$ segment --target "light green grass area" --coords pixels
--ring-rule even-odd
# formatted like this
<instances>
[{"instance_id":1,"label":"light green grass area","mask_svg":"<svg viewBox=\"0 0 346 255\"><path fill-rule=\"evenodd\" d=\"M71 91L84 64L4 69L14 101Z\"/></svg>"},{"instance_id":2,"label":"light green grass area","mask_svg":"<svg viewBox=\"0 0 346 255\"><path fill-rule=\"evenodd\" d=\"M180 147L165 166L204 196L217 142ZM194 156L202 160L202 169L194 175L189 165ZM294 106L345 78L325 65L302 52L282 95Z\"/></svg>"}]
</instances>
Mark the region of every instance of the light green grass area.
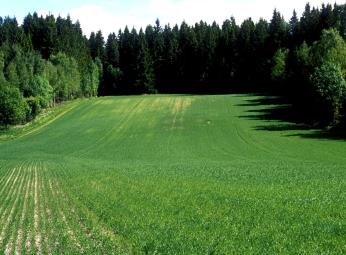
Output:
<instances>
[{"instance_id":1,"label":"light green grass area","mask_svg":"<svg viewBox=\"0 0 346 255\"><path fill-rule=\"evenodd\" d=\"M0 252L35 254L77 254L238 254L346 254L346 141L316 138L313 131L285 128L286 123L261 119L261 112L269 106L250 104L261 97L250 95L194 96L158 95L154 96L114 97L75 102L68 111L44 125L14 139L0 142Z\"/></svg>"}]
</instances>

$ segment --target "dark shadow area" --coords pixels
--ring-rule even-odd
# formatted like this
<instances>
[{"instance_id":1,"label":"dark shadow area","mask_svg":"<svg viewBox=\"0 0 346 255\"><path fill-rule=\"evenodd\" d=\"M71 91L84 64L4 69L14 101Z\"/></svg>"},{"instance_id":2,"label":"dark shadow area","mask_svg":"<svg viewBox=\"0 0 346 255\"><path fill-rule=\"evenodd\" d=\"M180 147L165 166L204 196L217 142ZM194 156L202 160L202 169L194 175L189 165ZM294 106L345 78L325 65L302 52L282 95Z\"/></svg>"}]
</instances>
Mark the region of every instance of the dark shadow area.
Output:
<instances>
[{"instance_id":1,"label":"dark shadow area","mask_svg":"<svg viewBox=\"0 0 346 255\"><path fill-rule=\"evenodd\" d=\"M310 130L312 129L310 126L302 124L297 124L291 123L293 124L286 124L268 125L258 126L257 125L256 130L269 131L284 131L301 130Z\"/></svg>"},{"instance_id":2,"label":"dark shadow area","mask_svg":"<svg viewBox=\"0 0 346 255\"><path fill-rule=\"evenodd\" d=\"M259 93L255 94L247 94L250 96L260 96L260 98L253 99L249 100L246 100L246 102L242 104L237 105L239 106L259 106L263 105L268 106L276 106L284 104L284 99L278 96L271 96L267 94L262 93Z\"/></svg>"},{"instance_id":3,"label":"dark shadow area","mask_svg":"<svg viewBox=\"0 0 346 255\"><path fill-rule=\"evenodd\" d=\"M247 100L243 103L237 106L250 107L254 108L246 111L247 114L238 117L250 120L260 120L266 122L262 125L258 125L254 127L255 130L268 131L272 132L281 131L312 131L308 133L298 133L290 136L296 136L305 138L316 139L341 140L346 140L345 129L346 125L340 125L336 127L328 129L323 127L323 124L316 122L312 119L309 118L308 111L297 107L295 107L286 100L279 96L273 96L256 94L257 98Z\"/></svg>"},{"instance_id":4,"label":"dark shadow area","mask_svg":"<svg viewBox=\"0 0 346 255\"><path fill-rule=\"evenodd\" d=\"M9 126L7 125L8 126L0 125L0 132L4 132L9 130Z\"/></svg>"},{"instance_id":5,"label":"dark shadow area","mask_svg":"<svg viewBox=\"0 0 346 255\"><path fill-rule=\"evenodd\" d=\"M300 137L312 139L329 140L335 140L346 141L346 135L344 131L345 129L345 125L340 125L339 127L328 130L314 130L307 134L305 133L300 133L292 135L288 135L288 136L293 137Z\"/></svg>"}]
</instances>

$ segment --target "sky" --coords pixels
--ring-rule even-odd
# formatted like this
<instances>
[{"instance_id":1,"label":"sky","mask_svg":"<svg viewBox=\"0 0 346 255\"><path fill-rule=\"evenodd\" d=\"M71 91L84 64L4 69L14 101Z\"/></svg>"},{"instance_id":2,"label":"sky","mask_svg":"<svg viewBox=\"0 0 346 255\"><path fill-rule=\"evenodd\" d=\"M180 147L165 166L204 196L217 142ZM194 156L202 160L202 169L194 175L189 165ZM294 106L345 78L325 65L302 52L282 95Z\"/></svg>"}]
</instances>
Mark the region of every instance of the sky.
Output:
<instances>
[{"instance_id":1,"label":"sky","mask_svg":"<svg viewBox=\"0 0 346 255\"><path fill-rule=\"evenodd\" d=\"M112 32L117 32L122 29L127 25L131 28L134 27L138 29L141 27L145 28L147 24L153 24L158 17L162 25L168 24L172 25L179 24L184 21L191 25L201 20L211 23L215 21L220 24L226 19L234 16L238 23L249 17L256 21L260 18L264 18L270 20L274 9L277 8L288 21L292 15L294 8L299 15L303 12L306 2L303 0L0 0L0 16L5 16L16 17L21 24L24 16L35 11L39 14L45 15L49 13L65 17L69 14L74 21L79 20L84 33L88 36L93 31L102 30L103 34L107 35ZM322 3L328 3L328 1L316 0L309 0L311 6L321 6ZM342 4L346 1L332 0L331 4L337 3Z\"/></svg>"}]
</instances>

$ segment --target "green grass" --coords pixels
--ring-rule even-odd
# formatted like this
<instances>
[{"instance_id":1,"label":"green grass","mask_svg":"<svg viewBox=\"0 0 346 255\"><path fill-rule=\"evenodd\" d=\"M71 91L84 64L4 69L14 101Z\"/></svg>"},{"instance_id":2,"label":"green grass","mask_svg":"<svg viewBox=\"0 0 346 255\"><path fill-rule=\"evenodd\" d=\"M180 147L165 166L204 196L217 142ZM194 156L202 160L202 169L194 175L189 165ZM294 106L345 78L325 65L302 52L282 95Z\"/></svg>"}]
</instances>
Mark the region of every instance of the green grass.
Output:
<instances>
[{"instance_id":1,"label":"green grass","mask_svg":"<svg viewBox=\"0 0 346 255\"><path fill-rule=\"evenodd\" d=\"M58 254L62 253L71 254L81 253L90 254L235 254L346 254L346 141L317 138L314 131L285 128L286 123L261 119L261 112L270 106L252 105L247 102L261 98L249 95L207 96L160 96L117 97L80 101L65 105L58 118L53 117L28 131L23 131L13 139L0 142L0 252L35 254L39 253Z\"/></svg>"}]
</instances>

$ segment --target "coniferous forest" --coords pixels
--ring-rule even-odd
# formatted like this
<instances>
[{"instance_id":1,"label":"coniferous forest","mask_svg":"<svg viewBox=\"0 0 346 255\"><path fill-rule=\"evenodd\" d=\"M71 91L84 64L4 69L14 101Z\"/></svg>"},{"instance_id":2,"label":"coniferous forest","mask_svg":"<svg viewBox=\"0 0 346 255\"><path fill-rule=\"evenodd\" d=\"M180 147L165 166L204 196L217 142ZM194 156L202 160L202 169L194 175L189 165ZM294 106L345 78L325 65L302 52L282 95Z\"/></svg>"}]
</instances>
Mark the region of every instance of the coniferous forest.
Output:
<instances>
[{"instance_id":1,"label":"coniferous forest","mask_svg":"<svg viewBox=\"0 0 346 255\"><path fill-rule=\"evenodd\" d=\"M261 19L256 23L250 18L237 25L234 18L226 19L223 24L200 22L192 26L185 23L173 26L160 24L159 20L143 29L138 30L126 27L117 34L113 33L105 37L100 30L87 38L83 33L79 22L74 23L70 17L39 16L35 13L27 15L21 24L14 18L6 17L0 19L0 121L3 126L24 123L31 120L44 109L66 100L84 97L154 93L208 93L265 92L280 95L295 108L304 122L327 126L337 126L342 124L346 117L346 5L323 5L319 7L312 7L307 4L301 18L294 11L290 20L285 20L278 10L274 10L271 21Z\"/></svg>"}]
</instances>

